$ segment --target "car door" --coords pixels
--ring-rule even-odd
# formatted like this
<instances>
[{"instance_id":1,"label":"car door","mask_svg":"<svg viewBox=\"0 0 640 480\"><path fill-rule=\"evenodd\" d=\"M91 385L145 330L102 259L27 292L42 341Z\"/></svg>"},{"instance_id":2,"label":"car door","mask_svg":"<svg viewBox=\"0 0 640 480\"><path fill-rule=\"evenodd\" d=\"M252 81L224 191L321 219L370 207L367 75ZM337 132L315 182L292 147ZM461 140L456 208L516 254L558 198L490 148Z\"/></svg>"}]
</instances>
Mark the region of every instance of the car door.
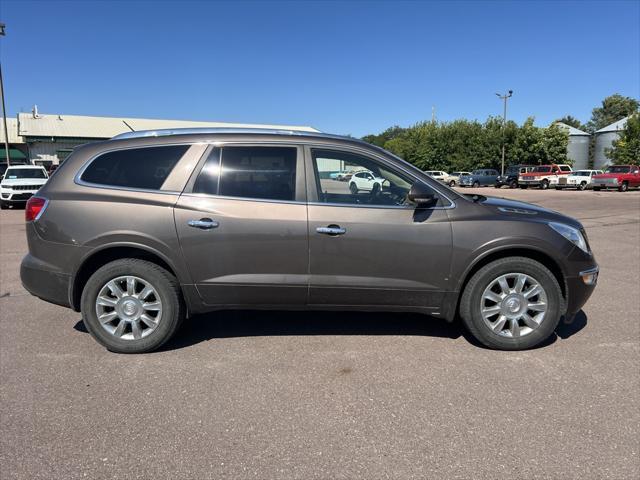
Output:
<instances>
[{"instance_id":1,"label":"car door","mask_svg":"<svg viewBox=\"0 0 640 480\"><path fill-rule=\"evenodd\" d=\"M353 307L379 306L416 307L435 312L439 308L444 292L451 288L449 277L452 239L447 210L455 205L442 194L436 207L418 210L406 200L406 194L416 177L392 164L389 160L361 150L344 147L307 147L306 152L309 231L309 268L310 278L309 301L311 305ZM318 173L318 165L331 160L338 160L350 165L363 168L384 179L382 188L354 194L338 182L322 178Z\"/></svg>"},{"instance_id":2,"label":"car door","mask_svg":"<svg viewBox=\"0 0 640 480\"><path fill-rule=\"evenodd\" d=\"M224 145L209 148L174 208L174 217L182 251L193 280L204 302L210 305L293 305L306 303L308 287L308 239L305 182L302 148L290 145Z\"/></svg>"}]
</instances>

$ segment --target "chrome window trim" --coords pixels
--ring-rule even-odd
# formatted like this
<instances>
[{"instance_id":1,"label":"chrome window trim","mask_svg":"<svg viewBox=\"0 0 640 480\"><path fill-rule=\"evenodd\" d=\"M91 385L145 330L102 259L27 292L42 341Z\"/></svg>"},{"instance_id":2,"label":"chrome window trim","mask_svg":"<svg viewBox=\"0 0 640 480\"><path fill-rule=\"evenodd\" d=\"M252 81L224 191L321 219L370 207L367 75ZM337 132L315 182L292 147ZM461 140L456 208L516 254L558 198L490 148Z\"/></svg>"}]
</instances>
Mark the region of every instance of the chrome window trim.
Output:
<instances>
[{"instance_id":1,"label":"chrome window trim","mask_svg":"<svg viewBox=\"0 0 640 480\"><path fill-rule=\"evenodd\" d=\"M98 158L105 154L117 151L142 149L147 148L157 148L169 146L187 146L189 147L176 163L176 166L188 154L191 147L198 144L202 144L204 142L175 142L177 143L157 144L147 144L132 146L124 146L117 148L112 148L101 151L87 160L78 171L74 178L74 183L81 186L85 186L95 188L146 193L154 193L174 195L179 195L182 191L168 190L162 190L162 185L160 189L151 189L126 187L104 184L99 184L82 180L82 176L86 169ZM170 175L170 173L162 184L165 184Z\"/></svg>"},{"instance_id":2,"label":"chrome window trim","mask_svg":"<svg viewBox=\"0 0 640 480\"><path fill-rule=\"evenodd\" d=\"M203 193L184 192L180 196L188 197L207 198L227 200L245 201L265 203L273 203L290 204L307 205L307 202L302 201L290 200L261 199L257 198L238 197L232 196L215 195Z\"/></svg>"}]
</instances>

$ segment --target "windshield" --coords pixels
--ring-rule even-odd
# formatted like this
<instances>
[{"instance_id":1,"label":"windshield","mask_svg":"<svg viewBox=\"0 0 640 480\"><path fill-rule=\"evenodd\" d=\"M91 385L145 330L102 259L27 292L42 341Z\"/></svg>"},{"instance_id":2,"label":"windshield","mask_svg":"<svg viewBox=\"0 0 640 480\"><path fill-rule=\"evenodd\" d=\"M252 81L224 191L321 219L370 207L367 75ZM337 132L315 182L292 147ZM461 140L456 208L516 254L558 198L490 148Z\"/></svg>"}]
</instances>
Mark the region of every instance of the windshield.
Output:
<instances>
[{"instance_id":1,"label":"windshield","mask_svg":"<svg viewBox=\"0 0 640 480\"><path fill-rule=\"evenodd\" d=\"M576 172L572 172L570 176L590 176L590 172L588 171L574 171Z\"/></svg>"},{"instance_id":2,"label":"windshield","mask_svg":"<svg viewBox=\"0 0 640 480\"><path fill-rule=\"evenodd\" d=\"M540 166L536 167L531 171L535 172L546 173L551 172L551 167L547 166Z\"/></svg>"},{"instance_id":3,"label":"windshield","mask_svg":"<svg viewBox=\"0 0 640 480\"><path fill-rule=\"evenodd\" d=\"M630 167L628 166L611 166L607 168L605 173L629 173L630 171Z\"/></svg>"},{"instance_id":4,"label":"windshield","mask_svg":"<svg viewBox=\"0 0 640 480\"><path fill-rule=\"evenodd\" d=\"M6 172L5 179L47 179L45 171L39 168L35 169L21 168L9 168Z\"/></svg>"}]
</instances>

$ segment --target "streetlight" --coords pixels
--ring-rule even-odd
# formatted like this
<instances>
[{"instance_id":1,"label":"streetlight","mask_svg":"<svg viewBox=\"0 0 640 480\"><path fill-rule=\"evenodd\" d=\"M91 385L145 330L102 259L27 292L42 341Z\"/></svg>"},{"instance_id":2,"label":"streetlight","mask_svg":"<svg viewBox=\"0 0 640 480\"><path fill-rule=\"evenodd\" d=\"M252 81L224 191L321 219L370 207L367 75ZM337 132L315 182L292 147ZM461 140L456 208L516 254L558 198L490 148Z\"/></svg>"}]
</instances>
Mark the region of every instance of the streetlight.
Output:
<instances>
[{"instance_id":1,"label":"streetlight","mask_svg":"<svg viewBox=\"0 0 640 480\"><path fill-rule=\"evenodd\" d=\"M0 64L0 94L1 98L3 119L5 139L5 150L7 166L10 166L10 153L8 139L8 131L7 124L5 103L3 81L1 63ZM5 36L5 24L0 22L0 36Z\"/></svg>"},{"instance_id":2,"label":"streetlight","mask_svg":"<svg viewBox=\"0 0 640 480\"><path fill-rule=\"evenodd\" d=\"M513 95L513 91L509 90L507 94L503 95L496 93L497 96L504 101L503 121L502 132L503 136L502 143L502 164L501 175L504 176L505 158L505 133L507 110L507 100Z\"/></svg>"}]
</instances>

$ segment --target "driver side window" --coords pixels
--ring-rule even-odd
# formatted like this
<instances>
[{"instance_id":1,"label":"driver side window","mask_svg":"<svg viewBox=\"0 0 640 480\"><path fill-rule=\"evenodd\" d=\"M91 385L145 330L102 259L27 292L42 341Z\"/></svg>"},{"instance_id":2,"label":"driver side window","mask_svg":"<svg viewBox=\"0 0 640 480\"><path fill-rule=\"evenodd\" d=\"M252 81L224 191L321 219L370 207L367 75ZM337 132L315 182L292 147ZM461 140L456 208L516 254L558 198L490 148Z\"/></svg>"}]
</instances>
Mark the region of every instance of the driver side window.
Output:
<instances>
[{"instance_id":1,"label":"driver side window","mask_svg":"<svg viewBox=\"0 0 640 480\"><path fill-rule=\"evenodd\" d=\"M411 177L371 158L349 152L334 150L312 149L312 154L318 189L318 200L323 203L386 206L407 206L412 204L407 197L413 181Z\"/></svg>"}]
</instances>

